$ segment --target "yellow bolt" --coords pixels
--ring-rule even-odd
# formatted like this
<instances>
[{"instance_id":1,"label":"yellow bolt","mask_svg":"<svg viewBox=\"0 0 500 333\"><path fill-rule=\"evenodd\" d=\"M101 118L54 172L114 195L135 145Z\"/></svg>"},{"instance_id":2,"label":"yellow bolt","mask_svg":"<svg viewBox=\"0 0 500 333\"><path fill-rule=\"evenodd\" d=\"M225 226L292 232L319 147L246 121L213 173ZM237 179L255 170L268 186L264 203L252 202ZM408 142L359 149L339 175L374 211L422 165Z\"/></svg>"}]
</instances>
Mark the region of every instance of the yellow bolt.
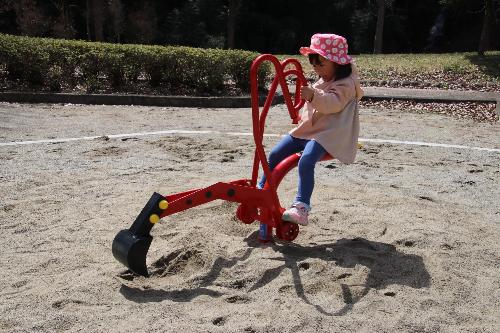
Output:
<instances>
[{"instance_id":1,"label":"yellow bolt","mask_svg":"<svg viewBox=\"0 0 500 333\"><path fill-rule=\"evenodd\" d=\"M154 214L152 214L151 216L150 214L149 221L153 224L157 223L160 219L160 217L158 215Z\"/></svg>"},{"instance_id":2,"label":"yellow bolt","mask_svg":"<svg viewBox=\"0 0 500 333\"><path fill-rule=\"evenodd\" d=\"M364 148L364 145L358 142L357 144L357 148L360 149Z\"/></svg>"},{"instance_id":3,"label":"yellow bolt","mask_svg":"<svg viewBox=\"0 0 500 333\"><path fill-rule=\"evenodd\" d=\"M167 209L169 205L169 203L165 200L163 200L159 202L159 208L163 210Z\"/></svg>"}]
</instances>

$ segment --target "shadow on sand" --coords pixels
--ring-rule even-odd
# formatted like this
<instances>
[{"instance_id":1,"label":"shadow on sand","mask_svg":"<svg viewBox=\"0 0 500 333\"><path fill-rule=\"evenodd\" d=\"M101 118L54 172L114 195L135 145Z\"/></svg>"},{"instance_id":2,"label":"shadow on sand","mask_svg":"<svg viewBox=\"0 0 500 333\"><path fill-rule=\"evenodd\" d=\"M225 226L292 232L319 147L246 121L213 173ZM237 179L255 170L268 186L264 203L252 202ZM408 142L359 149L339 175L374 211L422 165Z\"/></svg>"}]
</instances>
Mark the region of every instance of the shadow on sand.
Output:
<instances>
[{"instance_id":1,"label":"shadow on sand","mask_svg":"<svg viewBox=\"0 0 500 333\"><path fill-rule=\"evenodd\" d=\"M284 262L280 266L267 269L253 285L245 290L249 293L263 287L273 281L285 270L290 270L293 278L294 286L297 296L306 303L315 307L321 314L333 316L340 316L345 314L373 288L378 289L383 289L390 285L403 285L415 288L424 288L430 286L430 277L421 257L400 252L392 245L360 238L340 239L332 243L309 246L303 246L292 243L270 243L270 247L276 252L282 254L282 258L274 259ZM339 281L345 305L341 309L331 312L310 301L304 289L299 271L308 265L306 260L315 258L327 262L334 262L338 267L351 268L360 265L367 267L369 272L361 292L354 297L348 285ZM257 240L256 231L245 239L249 247L242 256L229 259L218 257L215 261L210 271L199 280L199 287L195 288L172 291L136 288L121 284L120 293L129 300L141 303L146 302L158 302L167 299L179 302L187 302L201 295L207 295L213 297L219 297L225 294L208 288L217 279L223 269L232 267L239 262L246 260L254 249L262 246ZM235 288L246 288L244 281L240 281L241 287L235 280Z\"/></svg>"}]
</instances>

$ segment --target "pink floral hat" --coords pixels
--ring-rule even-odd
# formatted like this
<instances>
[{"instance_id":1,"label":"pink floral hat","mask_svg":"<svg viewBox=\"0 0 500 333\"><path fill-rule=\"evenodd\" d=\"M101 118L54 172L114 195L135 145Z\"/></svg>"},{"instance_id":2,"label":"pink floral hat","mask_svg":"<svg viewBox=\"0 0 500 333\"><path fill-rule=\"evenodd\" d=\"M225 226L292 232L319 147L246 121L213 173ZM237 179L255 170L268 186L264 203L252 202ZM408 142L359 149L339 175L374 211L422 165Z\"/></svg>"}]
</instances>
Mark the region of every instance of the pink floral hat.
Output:
<instances>
[{"instance_id":1,"label":"pink floral hat","mask_svg":"<svg viewBox=\"0 0 500 333\"><path fill-rule=\"evenodd\" d=\"M311 38L311 43L310 47L301 47L299 51L302 55L307 55L315 53L320 55L329 60L339 64L343 65L351 63L352 57L347 54L348 50L348 46L347 41L343 36L332 34L321 34L317 33L319 34L314 34Z\"/></svg>"}]
</instances>

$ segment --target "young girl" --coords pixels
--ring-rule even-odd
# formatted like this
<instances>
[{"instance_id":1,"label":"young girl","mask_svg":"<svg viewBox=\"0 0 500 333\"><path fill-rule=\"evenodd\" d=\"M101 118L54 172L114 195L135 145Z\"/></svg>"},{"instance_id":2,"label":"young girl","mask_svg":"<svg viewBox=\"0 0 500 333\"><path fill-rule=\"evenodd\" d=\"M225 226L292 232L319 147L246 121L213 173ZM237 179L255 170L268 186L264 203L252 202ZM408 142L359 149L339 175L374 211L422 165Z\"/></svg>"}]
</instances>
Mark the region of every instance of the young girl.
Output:
<instances>
[{"instance_id":1,"label":"young girl","mask_svg":"<svg viewBox=\"0 0 500 333\"><path fill-rule=\"evenodd\" d=\"M287 157L294 153L303 151L298 163L298 191L292 206L283 213L283 220L304 225L308 225L308 214L311 209L310 200L314 186L314 172L315 164L327 153L344 163L353 163L356 153L359 130L358 101L363 97L363 92L360 87L358 75L351 58L347 53L348 45L344 37L333 34L313 34L310 46L300 48L300 53L309 57L309 61L320 79L311 86L304 86L301 90L301 96L306 102L306 107L302 110L301 119L297 127L292 130L270 151L268 164L271 170ZM258 187L263 188L266 180L264 175L259 183Z\"/></svg>"}]
</instances>

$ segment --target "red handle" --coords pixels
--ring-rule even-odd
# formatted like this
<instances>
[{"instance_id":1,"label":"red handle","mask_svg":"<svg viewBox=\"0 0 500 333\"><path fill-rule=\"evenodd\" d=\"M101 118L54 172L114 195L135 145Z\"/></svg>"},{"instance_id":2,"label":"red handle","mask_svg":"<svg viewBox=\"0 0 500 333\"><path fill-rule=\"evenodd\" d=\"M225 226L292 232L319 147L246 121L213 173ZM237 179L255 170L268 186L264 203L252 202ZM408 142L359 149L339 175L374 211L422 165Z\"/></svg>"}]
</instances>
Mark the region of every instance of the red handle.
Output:
<instances>
[{"instance_id":1,"label":"red handle","mask_svg":"<svg viewBox=\"0 0 500 333\"><path fill-rule=\"evenodd\" d=\"M284 60L281 64L283 69L288 65L291 64L296 68L294 69L285 71L283 74L286 77L290 75L295 75L296 79L295 84L296 84L295 91L295 99L292 107L288 106L290 115L293 124L297 124L300 117L299 115L299 111L303 106L305 102L301 97L300 91L302 86L307 86L307 81L303 73L302 67L299 61L293 58L289 58ZM286 93L289 95L288 85L286 87ZM286 100L285 91L284 93L285 98Z\"/></svg>"},{"instance_id":2,"label":"red handle","mask_svg":"<svg viewBox=\"0 0 500 333\"><path fill-rule=\"evenodd\" d=\"M271 179L271 174L263 146L263 136L265 125L265 120L278 85L278 83L281 87L286 105L293 124L297 124L299 119L299 111L303 106L305 102L300 96L300 90L302 86L307 85L299 60L289 58L281 62L274 56L270 54L263 54L256 58L251 65L250 73L253 131L254 139L256 146L256 150L252 178L252 186L256 185L258 175L259 161L266 176L270 188L276 191L276 188ZM268 95L261 112L259 107L258 84L258 72L259 66L265 61L270 61L275 68L276 74L271 84ZM292 98L285 78L291 75L296 76L296 86L294 100ZM285 69L288 65L292 65L295 68L286 70ZM276 194L277 203L279 208L279 202Z\"/></svg>"}]
</instances>

